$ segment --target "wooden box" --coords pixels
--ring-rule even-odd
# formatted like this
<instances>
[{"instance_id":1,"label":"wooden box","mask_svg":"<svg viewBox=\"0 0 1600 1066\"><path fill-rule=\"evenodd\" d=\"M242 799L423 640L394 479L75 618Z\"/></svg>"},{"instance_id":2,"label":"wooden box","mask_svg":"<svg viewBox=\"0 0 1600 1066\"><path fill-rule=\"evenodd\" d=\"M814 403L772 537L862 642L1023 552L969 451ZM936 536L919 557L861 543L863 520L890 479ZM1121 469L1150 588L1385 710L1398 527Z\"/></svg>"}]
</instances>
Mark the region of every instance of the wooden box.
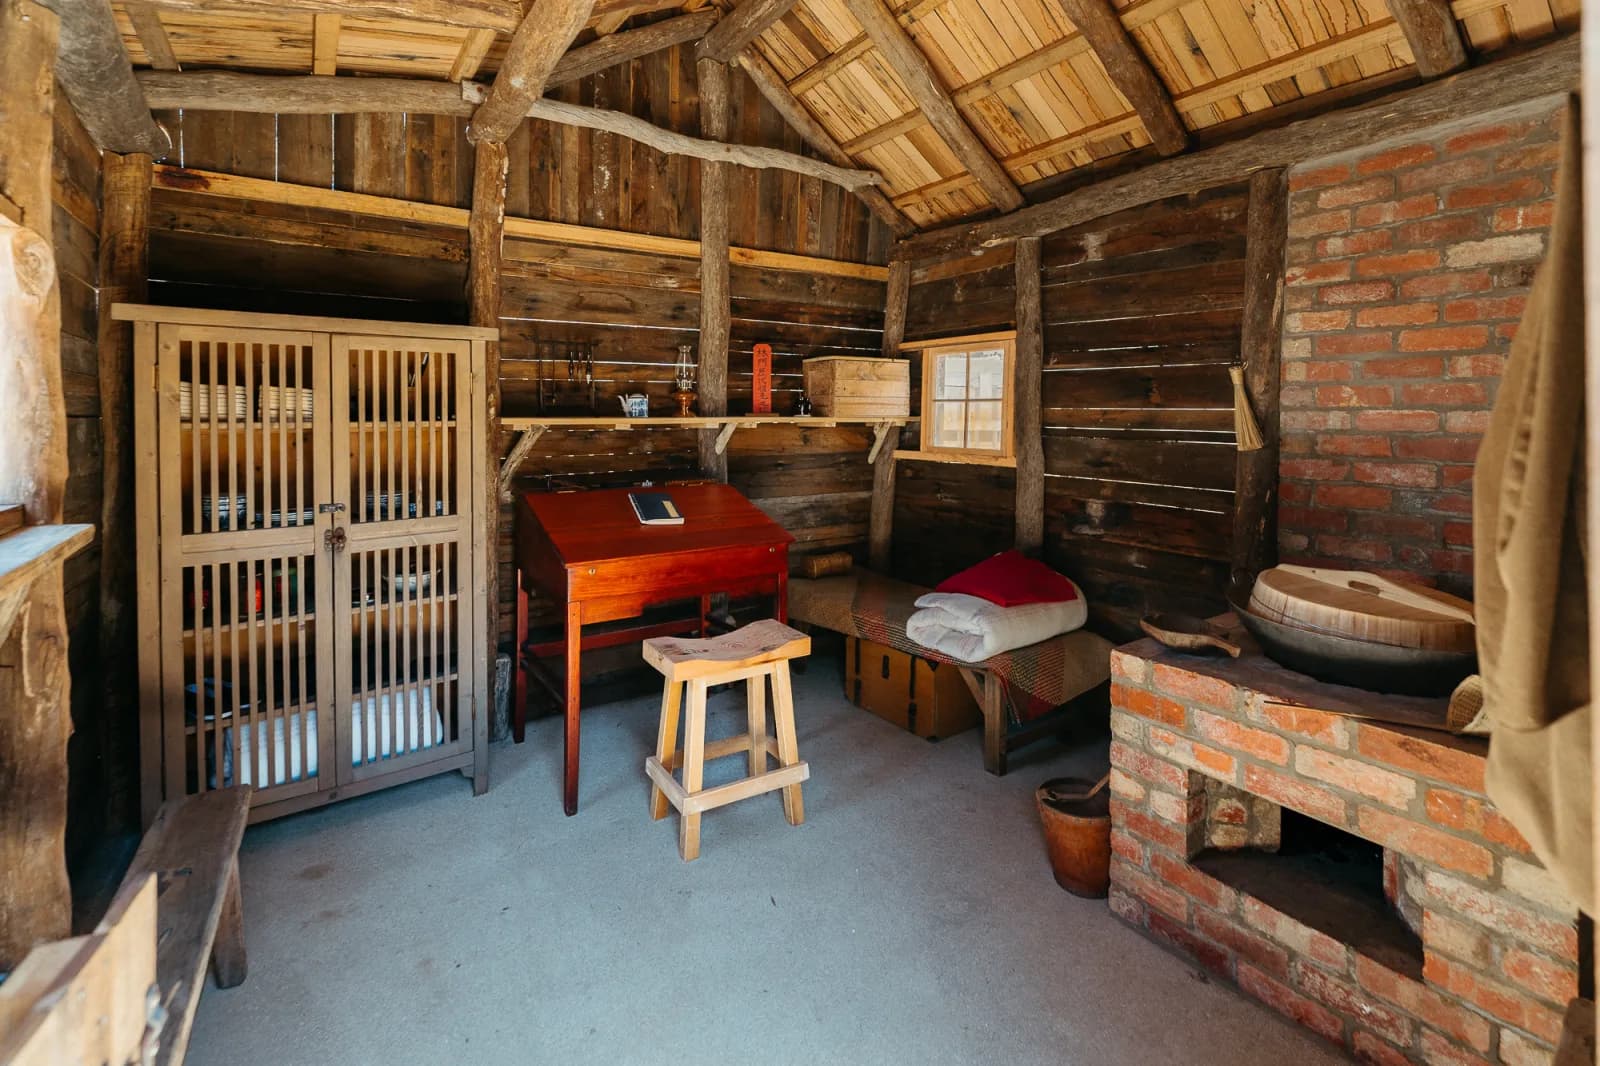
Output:
<instances>
[{"instance_id":1,"label":"wooden box","mask_svg":"<svg viewBox=\"0 0 1600 1066\"><path fill-rule=\"evenodd\" d=\"M804 387L816 415L843 418L903 418L910 414L910 385L909 362L903 359L843 357L817 357L804 361Z\"/></svg>"},{"instance_id":2,"label":"wooden box","mask_svg":"<svg viewBox=\"0 0 1600 1066\"><path fill-rule=\"evenodd\" d=\"M857 705L925 739L942 739L970 729L981 721L980 709L955 666L935 663L865 639L850 637L846 641L845 695Z\"/></svg>"}]
</instances>

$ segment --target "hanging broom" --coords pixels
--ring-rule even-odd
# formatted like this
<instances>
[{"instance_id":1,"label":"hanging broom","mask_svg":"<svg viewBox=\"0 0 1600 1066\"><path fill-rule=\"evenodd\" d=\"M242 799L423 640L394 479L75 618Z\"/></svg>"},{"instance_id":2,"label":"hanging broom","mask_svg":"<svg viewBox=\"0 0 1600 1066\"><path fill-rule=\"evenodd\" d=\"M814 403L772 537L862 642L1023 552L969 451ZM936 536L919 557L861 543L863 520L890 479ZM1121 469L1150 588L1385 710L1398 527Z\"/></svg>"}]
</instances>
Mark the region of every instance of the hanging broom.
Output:
<instances>
[{"instance_id":1,"label":"hanging broom","mask_svg":"<svg viewBox=\"0 0 1600 1066\"><path fill-rule=\"evenodd\" d=\"M1239 365L1229 366L1229 373L1233 384L1234 420L1238 451L1252 451L1262 449L1264 442L1259 426L1251 410L1244 382L1244 368Z\"/></svg>"}]
</instances>

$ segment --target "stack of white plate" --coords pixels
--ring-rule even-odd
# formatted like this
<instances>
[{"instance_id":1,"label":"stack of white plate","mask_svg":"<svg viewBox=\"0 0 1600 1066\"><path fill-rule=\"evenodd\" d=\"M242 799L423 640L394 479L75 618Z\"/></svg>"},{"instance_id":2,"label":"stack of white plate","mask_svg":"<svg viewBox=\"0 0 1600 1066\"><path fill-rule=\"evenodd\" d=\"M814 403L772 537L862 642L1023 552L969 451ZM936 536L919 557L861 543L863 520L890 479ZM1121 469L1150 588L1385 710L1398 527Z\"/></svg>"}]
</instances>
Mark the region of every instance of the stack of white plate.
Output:
<instances>
[{"instance_id":1,"label":"stack of white plate","mask_svg":"<svg viewBox=\"0 0 1600 1066\"><path fill-rule=\"evenodd\" d=\"M313 417L313 389L261 385L258 390L259 410L263 421L276 421L282 418L293 421L297 416L295 412L298 406L298 419L309 420Z\"/></svg>"},{"instance_id":2,"label":"stack of white plate","mask_svg":"<svg viewBox=\"0 0 1600 1066\"><path fill-rule=\"evenodd\" d=\"M232 419L243 421L249 418L249 394L245 386L211 385L201 385L197 387L188 382L179 382L179 415L182 420L207 420L228 418L230 410Z\"/></svg>"}]
</instances>

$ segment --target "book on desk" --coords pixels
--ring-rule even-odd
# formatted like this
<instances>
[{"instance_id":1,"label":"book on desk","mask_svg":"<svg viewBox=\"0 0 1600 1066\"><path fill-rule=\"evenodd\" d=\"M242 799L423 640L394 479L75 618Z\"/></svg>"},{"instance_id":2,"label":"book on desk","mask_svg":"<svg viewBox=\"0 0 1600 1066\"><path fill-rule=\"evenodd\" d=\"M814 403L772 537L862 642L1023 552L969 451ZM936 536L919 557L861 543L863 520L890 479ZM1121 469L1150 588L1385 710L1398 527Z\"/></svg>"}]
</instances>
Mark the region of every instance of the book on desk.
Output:
<instances>
[{"instance_id":1,"label":"book on desk","mask_svg":"<svg viewBox=\"0 0 1600 1066\"><path fill-rule=\"evenodd\" d=\"M630 492L627 497L641 524L646 525L683 525L684 518L669 494L661 492Z\"/></svg>"}]
</instances>

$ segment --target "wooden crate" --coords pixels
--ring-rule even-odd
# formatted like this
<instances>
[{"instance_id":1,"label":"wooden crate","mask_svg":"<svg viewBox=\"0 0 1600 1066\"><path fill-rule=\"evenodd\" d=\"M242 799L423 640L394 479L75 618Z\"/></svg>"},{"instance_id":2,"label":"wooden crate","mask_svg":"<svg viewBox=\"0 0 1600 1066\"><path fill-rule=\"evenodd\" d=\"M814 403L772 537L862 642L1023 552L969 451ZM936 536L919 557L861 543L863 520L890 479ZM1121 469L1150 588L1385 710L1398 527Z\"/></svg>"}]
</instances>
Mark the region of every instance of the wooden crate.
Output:
<instances>
[{"instance_id":1,"label":"wooden crate","mask_svg":"<svg viewBox=\"0 0 1600 1066\"><path fill-rule=\"evenodd\" d=\"M804 380L806 396L812 401L815 415L847 418L904 417L910 414L910 387L909 362L900 358L818 357L804 361Z\"/></svg>"},{"instance_id":2,"label":"wooden crate","mask_svg":"<svg viewBox=\"0 0 1600 1066\"><path fill-rule=\"evenodd\" d=\"M845 694L854 704L916 735L928 739L942 739L970 729L981 721L981 711L955 666L936 663L862 638L850 637L846 641Z\"/></svg>"}]
</instances>

